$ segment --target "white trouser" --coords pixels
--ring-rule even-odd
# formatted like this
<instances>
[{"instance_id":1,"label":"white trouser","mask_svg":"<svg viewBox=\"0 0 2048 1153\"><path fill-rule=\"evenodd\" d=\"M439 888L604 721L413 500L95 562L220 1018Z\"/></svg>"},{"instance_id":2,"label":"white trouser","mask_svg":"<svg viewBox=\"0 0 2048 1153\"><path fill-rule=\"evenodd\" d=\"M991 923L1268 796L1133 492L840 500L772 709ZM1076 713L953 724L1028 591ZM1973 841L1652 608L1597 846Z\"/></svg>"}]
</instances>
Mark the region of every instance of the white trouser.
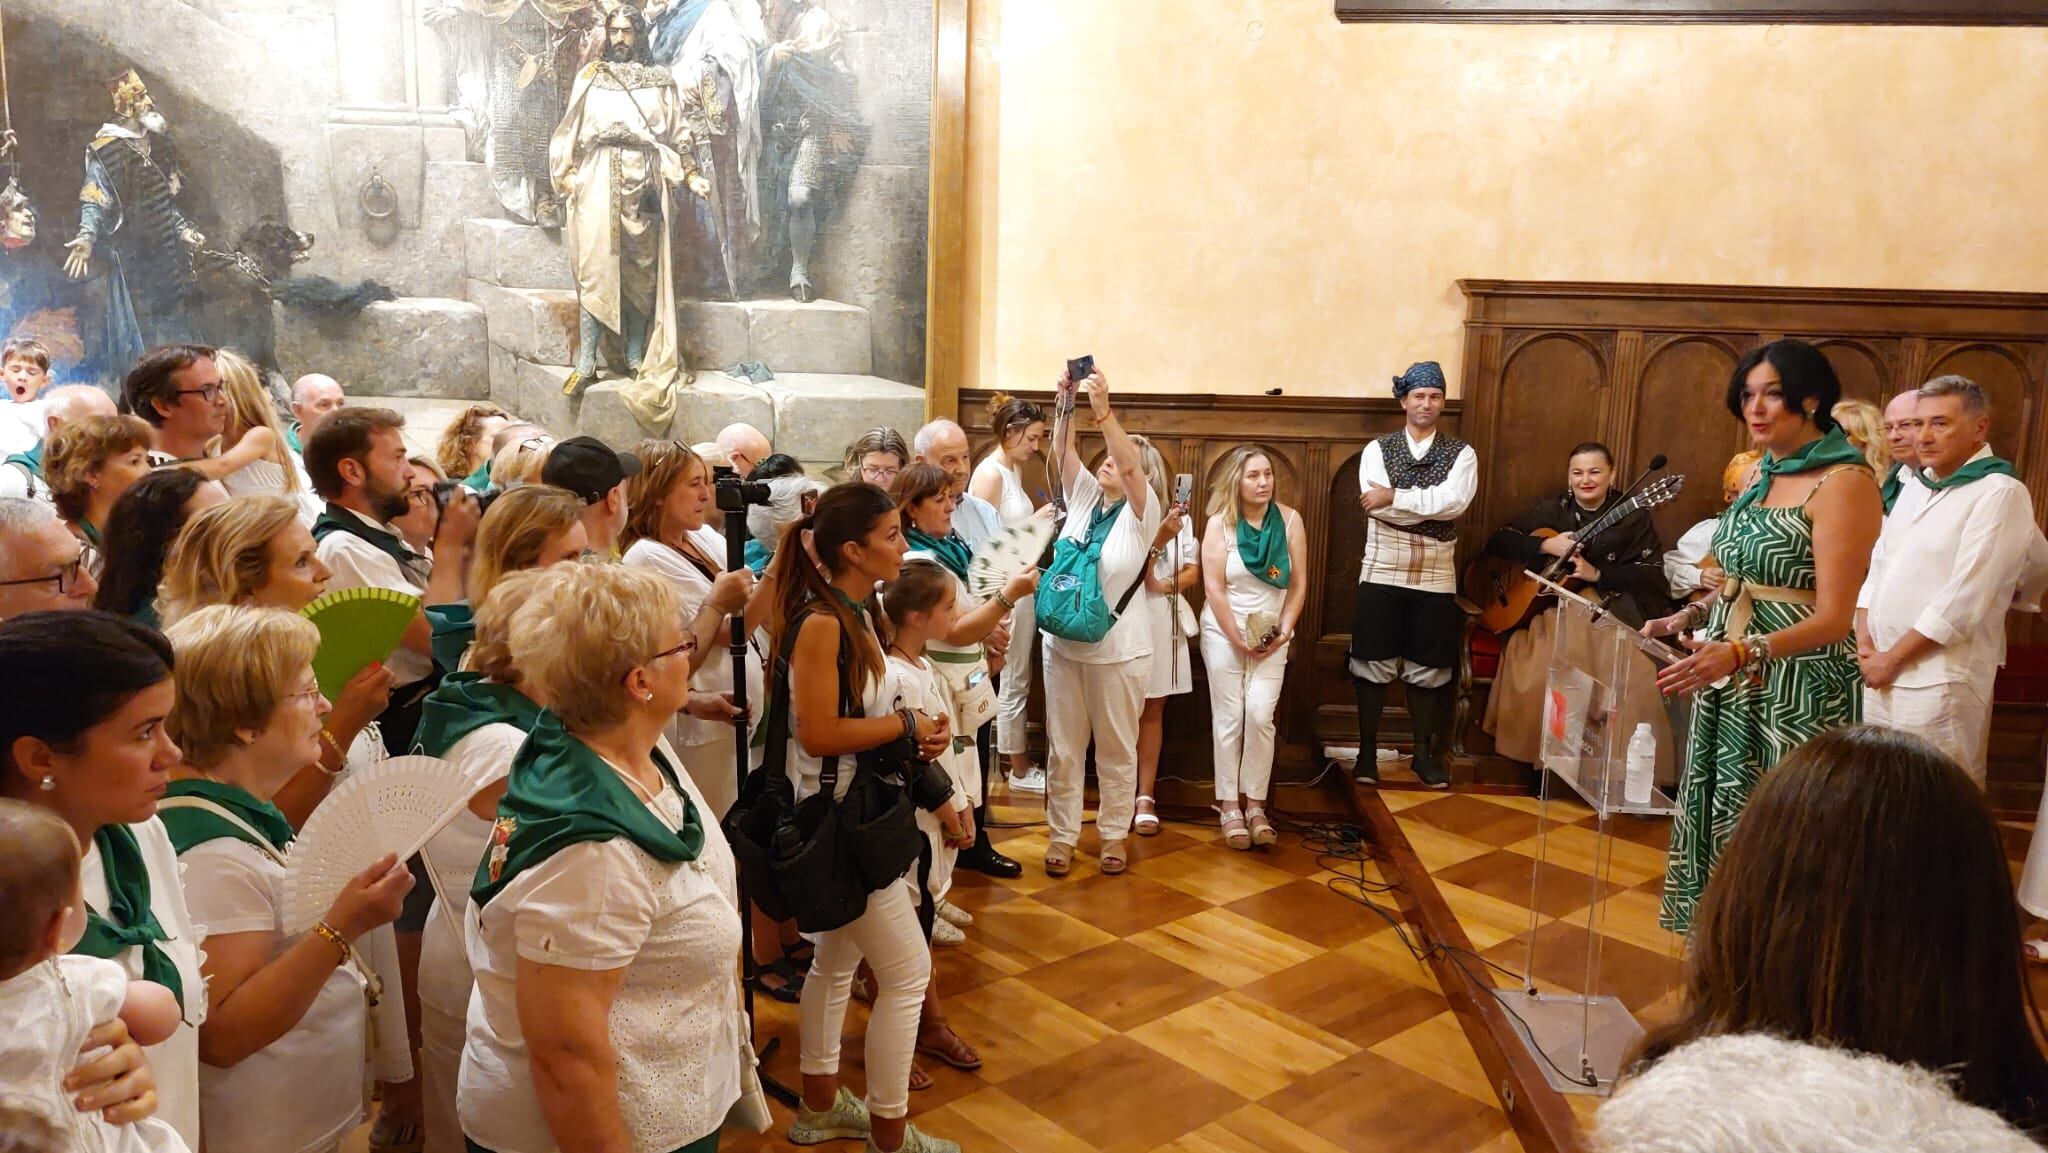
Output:
<instances>
[{"instance_id":1,"label":"white trouser","mask_svg":"<svg viewBox=\"0 0 2048 1153\"><path fill-rule=\"evenodd\" d=\"M1892 687L1863 690L1863 710L1865 723L1894 727L1920 735L1958 763L1982 788L1986 781L1990 714L1986 699L1968 682L1954 682L1924 687Z\"/></svg>"},{"instance_id":2,"label":"white trouser","mask_svg":"<svg viewBox=\"0 0 2048 1153\"><path fill-rule=\"evenodd\" d=\"M1000 681L996 730L996 751L1003 756L1028 752L1028 709L1034 653L1038 646L1038 634L1035 623L1035 596L1018 599L1010 617L1012 632Z\"/></svg>"},{"instance_id":3,"label":"white trouser","mask_svg":"<svg viewBox=\"0 0 2048 1153\"><path fill-rule=\"evenodd\" d=\"M1044 653L1049 751L1045 807L1052 844L1077 845L1084 808L1086 756L1092 736L1095 746L1099 806L1096 821L1101 840L1106 843L1126 838L1134 815L1136 791L1136 744L1150 670L1149 657L1112 664L1090 664L1071 661L1048 644Z\"/></svg>"},{"instance_id":4,"label":"white trouser","mask_svg":"<svg viewBox=\"0 0 2048 1153\"><path fill-rule=\"evenodd\" d=\"M1215 797L1226 810L1237 807L1240 796L1259 801L1268 798L1274 752L1276 713L1286 670L1285 647L1248 666L1213 621L1205 619L1201 637L1201 649L1209 684L1213 733L1213 766Z\"/></svg>"},{"instance_id":5,"label":"white trouser","mask_svg":"<svg viewBox=\"0 0 2048 1153\"><path fill-rule=\"evenodd\" d=\"M917 914L914 874L871 894L864 914L846 926L818 935L814 958L801 995L800 1070L806 1076L831 1076L839 1071L841 1038L852 980L863 957L869 962L877 987L866 1034L865 1056L868 1110L873 1117L900 1118L908 1113L909 1078L922 1000L931 974L931 957Z\"/></svg>"},{"instance_id":6,"label":"white trouser","mask_svg":"<svg viewBox=\"0 0 2048 1153\"><path fill-rule=\"evenodd\" d=\"M2048 787L2044 789L2026 860L2017 890L2019 904L2036 918L2048 919Z\"/></svg>"}]
</instances>

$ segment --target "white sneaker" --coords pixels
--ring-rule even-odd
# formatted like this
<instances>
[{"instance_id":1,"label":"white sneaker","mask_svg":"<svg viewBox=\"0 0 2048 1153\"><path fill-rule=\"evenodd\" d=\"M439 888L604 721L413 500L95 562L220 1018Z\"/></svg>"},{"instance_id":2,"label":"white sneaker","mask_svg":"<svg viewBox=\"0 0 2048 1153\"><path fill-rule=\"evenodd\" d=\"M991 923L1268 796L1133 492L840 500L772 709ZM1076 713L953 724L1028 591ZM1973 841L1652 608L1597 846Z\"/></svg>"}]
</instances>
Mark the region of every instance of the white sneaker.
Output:
<instances>
[{"instance_id":1,"label":"white sneaker","mask_svg":"<svg viewBox=\"0 0 2048 1153\"><path fill-rule=\"evenodd\" d=\"M964 944L966 936L960 927L944 919L935 919L933 926L932 940L935 945L954 946Z\"/></svg>"},{"instance_id":2,"label":"white sneaker","mask_svg":"<svg viewBox=\"0 0 2048 1153\"><path fill-rule=\"evenodd\" d=\"M1043 794L1046 790L1046 777L1044 769L1039 766L1033 766L1023 777L1012 774L1006 775L1010 789L1014 792Z\"/></svg>"},{"instance_id":3,"label":"white sneaker","mask_svg":"<svg viewBox=\"0 0 2048 1153\"><path fill-rule=\"evenodd\" d=\"M946 900L941 900L938 904L936 910L937 917L955 926L963 928L974 924L974 918L972 914Z\"/></svg>"}]
</instances>

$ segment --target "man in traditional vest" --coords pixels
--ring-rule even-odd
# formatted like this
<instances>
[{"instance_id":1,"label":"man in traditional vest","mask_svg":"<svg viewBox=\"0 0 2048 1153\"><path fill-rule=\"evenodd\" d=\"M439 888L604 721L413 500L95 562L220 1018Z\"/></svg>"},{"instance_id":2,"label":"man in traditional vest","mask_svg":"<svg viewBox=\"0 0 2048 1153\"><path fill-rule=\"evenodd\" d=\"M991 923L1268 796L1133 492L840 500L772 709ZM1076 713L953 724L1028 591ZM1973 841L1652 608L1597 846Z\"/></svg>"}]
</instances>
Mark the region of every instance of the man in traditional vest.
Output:
<instances>
[{"instance_id":1,"label":"man in traditional vest","mask_svg":"<svg viewBox=\"0 0 2048 1153\"><path fill-rule=\"evenodd\" d=\"M1456 601L1456 520L1473 501L1477 487L1476 453L1465 443L1436 429L1446 400L1446 378L1436 362L1420 362L1392 381L1395 395L1406 413L1405 428L1367 444L1361 456L1359 502L1366 515L1365 547L1357 591L1349 665L1356 695L1360 743L1356 775L1362 784L1377 784L1376 745L1388 687L1397 677L1402 681L1415 742L1413 770L1426 785L1442 789L1450 778L1444 761L1456 694L1455 676L1465 619Z\"/></svg>"},{"instance_id":2,"label":"man in traditional vest","mask_svg":"<svg viewBox=\"0 0 2048 1153\"><path fill-rule=\"evenodd\" d=\"M2029 586L2039 536L2029 492L2010 464L1994 455L1988 444L1992 412L1980 386L1961 376L1944 376L1929 382L1917 393L1917 476L1904 487L1872 555L1869 574L1859 596L1856 624L1865 721L1912 730L1932 741L1982 784L1985 779L1992 685L2005 656L2005 615L2015 602L2015 589Z\"/></svg>"}]
</instances>

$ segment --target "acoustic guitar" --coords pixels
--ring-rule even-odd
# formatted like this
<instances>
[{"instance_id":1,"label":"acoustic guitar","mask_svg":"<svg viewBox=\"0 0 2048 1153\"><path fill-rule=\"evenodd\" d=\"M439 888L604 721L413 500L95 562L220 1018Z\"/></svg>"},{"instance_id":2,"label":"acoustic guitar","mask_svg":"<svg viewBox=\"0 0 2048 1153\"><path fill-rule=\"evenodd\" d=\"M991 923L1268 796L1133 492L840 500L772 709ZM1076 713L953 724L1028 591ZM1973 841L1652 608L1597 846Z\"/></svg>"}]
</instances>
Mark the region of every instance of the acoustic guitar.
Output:
<instances>
[{"instance_id":1,"label":"acoustic guitar","mask_svg":"<svg viewBox=\"0 0 2048 1153\"><path fill-rule=\"evenodd\" d=\"M1462 595L1479 608L1478 625L1497 635L1504 635L1528 623L1549 596L1517 561L1484 553L1467 564L1462 581ZM1636 510L1659 507L1675 499L1683 487L1684 475L1674 475L1658 479L1634 495L1618 503L1574 535L1577 540L1590 542ZM1540 539L1563 535L1547 526L1530 534ZM1569 589L1580 590L1588 583L1574 578L1557 581ZM1547 558L1550 571L1556 570L1562 558Z\"/></svg>"}]
</instances>

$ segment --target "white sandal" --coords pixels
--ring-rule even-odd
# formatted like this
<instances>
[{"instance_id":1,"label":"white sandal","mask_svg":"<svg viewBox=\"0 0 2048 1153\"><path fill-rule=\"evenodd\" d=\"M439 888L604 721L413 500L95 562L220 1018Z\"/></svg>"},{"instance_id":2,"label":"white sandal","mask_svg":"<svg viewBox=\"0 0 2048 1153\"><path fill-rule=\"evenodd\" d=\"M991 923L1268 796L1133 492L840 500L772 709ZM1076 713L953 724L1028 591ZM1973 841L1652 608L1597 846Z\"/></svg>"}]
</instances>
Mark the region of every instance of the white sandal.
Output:
<instances>
[{"instance_id":1,"label":"white sandal","mask_svg":"<svg viewBox=\"0 0 2048 1153\"><path fill-rule=\"evenodd\" d=\"M1159 833L1161 825L1160 820L1153 808L1156 804L1153 797L1140 795L1136 799L1137 810L1133 822L1134 831L1141 836L1154 836Z\"/></svg>"},{"instance_id":2,"label":"white sandal","mask_svg":"<svg viewBox=\"0 0 2048 1153\"><path fill-rule=\"evenodd\" d=\"M1220 821L1227 847L1236 850L1248 850L1252 844L1252 836L1247 828L1244 813L1235 807L1220 811Z\"/></svg>"},{"instance_id":3,"label":"white sandal","mask_svg":"<svg viewBox=\"0 0 2048 1153\"><path fill-rule=\"evenodd\" d=\"M1269 846L1278 842L1278 832L1271 823L1263 806L1247 804L1245 811L1245 816L1250 828L1251 843L1255 846Z\"/></svg>"}]
</instances>

